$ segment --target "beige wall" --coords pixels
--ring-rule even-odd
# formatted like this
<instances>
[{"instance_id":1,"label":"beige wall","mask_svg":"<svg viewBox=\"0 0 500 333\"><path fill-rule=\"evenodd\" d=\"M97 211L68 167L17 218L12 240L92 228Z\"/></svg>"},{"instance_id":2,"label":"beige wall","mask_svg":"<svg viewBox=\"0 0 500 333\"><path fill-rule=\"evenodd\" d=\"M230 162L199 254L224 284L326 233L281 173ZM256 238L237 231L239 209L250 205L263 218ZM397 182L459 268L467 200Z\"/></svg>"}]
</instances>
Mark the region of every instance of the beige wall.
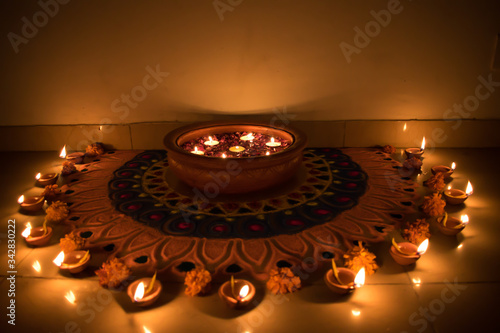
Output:
<instances>
[{"instance_id":1,"label":"beige wall","mask_svg":"<svg viewBox=\"0 0 500 333\"><path fill-rule=\"evenodd\" d=\"M0 109L2 113L0 125L88 124L192 121L226 115L272 113L273 108L286 106L288 112L296 115L295 121L398 119L442 119L443 115L473 119L499 119L500 87L479 88L479 104L468 107L474 110L461 115L446 110L476 94L476 87L481 84L477 77L500 82L500 73L491 70L496 37L500 30L500 2L496 0L483 1L405 0L397 1L218 0L217 4L225 4L226 12L218 13L212 0L127 1L123 0L60 0L58 12L45 22L39 2L8 0L0 4L3 18L0 24L2 69ZM358 40L358 48L348 62L340 47L342 42L355 46L355 26L364 31L367 26L373 29L369 44L365 46ZM40 26L35 36L12 42L14 34L23 38L23 16L31 23L35 16ZM371 11L388 10L392 11L390 22L384 27L374 21ZM132 100L128 107L121 99L123 94L136 93L137 104ZM157 68L162 72L158 80L148 76L150 71ZM41 0L52 4L56 0Z\"/></svg>"}]
</instances>

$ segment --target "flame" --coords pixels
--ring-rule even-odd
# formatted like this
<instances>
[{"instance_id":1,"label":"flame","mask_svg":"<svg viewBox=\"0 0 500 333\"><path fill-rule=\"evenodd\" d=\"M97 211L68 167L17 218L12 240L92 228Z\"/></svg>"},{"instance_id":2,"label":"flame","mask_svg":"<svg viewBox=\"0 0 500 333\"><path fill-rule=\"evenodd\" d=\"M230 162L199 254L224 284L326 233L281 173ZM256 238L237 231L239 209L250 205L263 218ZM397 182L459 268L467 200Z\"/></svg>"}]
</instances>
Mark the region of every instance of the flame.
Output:
<instances>
[{"instance_id":1,"label":"flame","mask_svg":"<svg viewBox=\"0 0 500 333\"><path fill-rule=\"evenodd\" d=\"M145 287L143 282L140 282L137 288L136 289L134 296L134 300L137 301L139 301L144 297Z\"/></svg>"},{"instance_id":2,"label":"flame","mask_svg":"<svg viewBox=\"0 0 500 333\"><path fill-rule=\"evenodd\" d=\"M73 292L70 289L70 291L66 293L65 297L71 304L75 304L76 298Z\"/></svg>"},{"instance_id":3,"label":"flame","mask_svg":"<svg viewBox=\"0 0 500 333\"><path fill-rule=\"evenodd\" d=\"M447 189L450 190L451 190L452 186L450 184Z\"/></svg>"},{"instance_id":4,"label":"flame","mask_svg":"<svg viewBox=\"0 0 500 333\"><path fill-rule=\"evenodd\" d=\"M41 270L41 266L38 260L35 260L35 261L32 266L33 268L36 272L40 272Z\"/></svg>"},{"instance_id":5,"label":"flame","mask_svg":"<svg viewBox=\"0 0 500 333\"><path fill-rule=\"evenodd\" d=\"M66 158L67 153L66 152L66 145L64 145L63 149L62 149L60 154L59 157L62 158Z\"/></svg>"},{"instance_id":6,"label":"flame","mask_svg":"<svg viewBox=\"0 0 500 333\"><path fill-rule=\"evenodd\" d=\"M412 281L415 285L415 286L419 287L421 283L421 279L419 278L413 278Z\"/></svg>"},{"instance_id":7,"label":"flame","mask_svg":"<svg viewBox=\"0 0 500 333\"><path fill-rule=\"evenodd\" d=\"M454 170L456 169L456 164L454 161L451 166L451 169Z\"/></svg>"},{"instance_id":8,"label":"flame","mask_svg":"<svg viewBox=\"0 0 500 333\"><path fill-rule=\"evenodd\" d=\"M226 158L227 157L225 153L223 153L222 156L222 158Z\"/></svg>"},{"instance_id":9,"label":"flame","mask_svg":"<svg viewBox=\"0 0 500 333\"><path fill-rule=\"evenodd\" d=\"M468 195L468 196L472 194L473 194L473 188L469 180L468 183L466 190L466 195Z\"/></svg>"},{"instance_id":10,"label":"flame","mask_svg":"<svg viewBox=\"0 0 500 333\"><path fill-rule=\"evenodd\" d=\"M457 248L459 249L463 247L463 244L460 244Z\"/></svg>"},{"instance_id":11,"label":"flame","mask_svg":"<svg viewBox=\"0 0 500 333\"><path fill-rule=\"evenodd\" d=\"M24 195L22 195L19 197L17 202L20 204L22 204L24 201Z\"/></svg>"},{"instance_id":12,"label":"flame","mask_svg":"<svg viewBox=\"0 0 500 333\"><path fill-rule=\"evenodd\" d=\"M406 131L407 127L407 123L404 123L403 131Z\"/></svg>"},{"instance_id":13,"label":"flame","mask_svg":"<svg viewBox=\"0 0 500 333\"><path fill-rule=\"evenodd\" d=\"M53 260L53 263L58 266L61 266L64 261L64 253L62 250L57 257Z\"/></svg>"},{"instance_id":14,"label":"flame","mask_svg":"<svg viewBox=\"0 0 500 333\"><path fill-rule=\"evenodd\" d=\"M427 239L425 239L419 246L417 250L417 254L421 255L424 254L427 250L429 244L429 240Z\"/></svg>"},{"instance_id":15,"label":"flame","mask_svg":"<svg viewBox=\"0 0 500 333\"><path fill-rule=\"evenodd\" d=\"M35 176L36 180L39 180L41 177L41 173L39 173Z\"/></svg>"},{"instance_id":16,"label":"flame","mask_svg":"<svg viewBox=\"0 0 500 333\"><path fill-rule=\"evenodd\" d=\"M422 150L426 149L425 148L426 142L425 137L424 135L422 142L421 147Z\"/></svg>"},{"instance_id":17,"label":"flame","mask_svg":"<svg viewBox=\"0 0 500 333\"><path fill-rule=\"evenodd\" d=\"M198 149L196 145L194 148L195 153L196 152L198 152Z\"/></svg>"},{"instance_id":18,"label":"flame","mask_svg":"<svg viewBox=\"0 0 500 333\"><path fill-rule=\"evenodd\" d=\"M273 143L275 142L274 136L273 138L272 136L270 142Z\"/></svg>"},{"instance_id":19,"label":"flame","mask_svg":"<svg viewBox=\"0 0 500 333\"><path fill-rule=\"evenodd\" d=\"M149 331L144 325L143 327L144 333L151 333L150 329Z\"/></svg>"},{"instance_id":20,"label":"flame","mask_svg":"<svg viewBox=\"0 0 500 333\"><path fill-rule=\"evenodd\" d=\"M32 226L31 225L29 221L26 225L26 229L22 232L22 236L25 238L29 237L31 233Z\"/></svg>"},{"instance_id":21,"label":"flame","mask_svg":"<svg viewBox=\"0 0 500 333\"><path fill-rule=\"evenodd\" d=\"M364 267L360 269L356 276L354 280L354 283L357 288L359 288L363 286L365 282L365 269Z\"/></svg>"},{"instance_id":22,"label":"flame","mask_svg":"<svg viewBox=\"0 0 500 333\"><path fill-rule=\"evenodd\" d=\"M360 316L361 312L362 311L357 310L353 310L351 311L353 316L357 317Z\"/></svg>"},{"instance_id":23,"label":"flame","mask_svg":"<svg viewBox=\"0 0 500 333\"><path fill-rule=\"evenodd\" d=\"M244 285L240 290L239 295L240 299L242 299L248 295L249 291L249 287L248 285Z\"/></svg>"},{"instance_id":24,"label":"flame","mask_svg":"<svg viewBox=\"0 0 500 333\"><path fill-rule=\"evenodd\" d=\"M270 154L270 152L268 151L266 151L266 155L269 156Z\"/></svg>"},{"instance_id":25,"label":"flame","mask_svg":"<svg viewBox=\"0 0 500 333\"><path fill-rule=\"evenodd\" d=\"M99 131L102 131L102 127L104 126L100 125L99 127Z\"/></svg>"},{"instance_id":26,"label":"flame","mask_svg":"<svg viewBox=\"0 0 500 333\"><path fill-rule=\"evenodd\" d=\"M461 215L461 220L464 225L467 225L469 222L469 218L467 214L463 214L465 215Z\"/></svg>"}]
</instances>

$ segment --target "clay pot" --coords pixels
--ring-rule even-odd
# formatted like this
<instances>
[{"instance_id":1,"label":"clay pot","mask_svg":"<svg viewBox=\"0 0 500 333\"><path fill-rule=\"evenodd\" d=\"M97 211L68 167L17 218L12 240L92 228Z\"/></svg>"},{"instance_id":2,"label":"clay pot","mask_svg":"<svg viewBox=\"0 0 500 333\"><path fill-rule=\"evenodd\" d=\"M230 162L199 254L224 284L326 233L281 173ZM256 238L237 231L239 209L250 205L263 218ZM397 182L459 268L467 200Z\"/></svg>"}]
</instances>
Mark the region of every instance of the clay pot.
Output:
<instances>
[{"instance_id":1,"label":"clay pot","mask_svg":"<svg viewBox=\"0 0 500 333\"><path fill-rule=\"evenodd\" d=\"M443 174L445 179L450 177L453 174L454 170L447 166L442 165L438 165L431 168L431 171L433 175L436 175L437 173L441 173Z\"/></svg>"},{"instance_id":2,"label":"clay pot","mask_svg":"<svg viewBox=\"0 0 500 333\"><path fill-rule=\"evenodd\" d=\"M167 134L164 139L164 144L168 152L169 167L178 178L188 185L203 191L210 187L207 191L214 192L213 186L217 186L218 193L234 194L241 193L246 193L272 187L285 182L295 175L302 162L302 153L307 143L306 135L299 130L289 127L283 129L259 123L235 121L219 122L200 123L182 127ZM181 148L182 144L189 140L219 133L245 131L255 133L261 133L284 138L292 143L288 148L278 153L269 156L217 158L194 154Z\"/></svg>"},{"instance_id":3,"label":"clay pot","mask_svg":"<svg viewBox=\"0 0 500 333\"><path fill-rule=\"evenodd\" d=\"M466 224L463 223L460 219L453 217L448 216L446 223L446 225L443 225L442 220L443 222L444 216L437 218L437 225L439 229L443 234L451 236L457 235L459 233L465 228Z\"/></svg>"},{"instance_id":4,"label":"clay pot","mask_svg":"<svg viewBox=\"0 0 500 333\"><path fill-rule=\"evenodd\" d=\"M238 279L234 279L235 287L236 298L232 293L231 286L231 281L226 281L219 289L218 293L220 298L231 308L242 308L248 306L255 296L256 290L253 284L246 280ZM248 285L249 289L248 293L245 297L241 298L239 296L239 292L243 286Z\"/></svg>"},{"instance_id":5,"label":"clay pot","mask_svg":"<svg viewBox=\"0 0 500 333\"><path fill-rule=\"evenodd\" d=\"M446 190L443 192L446 202L451 205L459 205L463 203L468 197L464 191L457 189L448 189L450 190Z\"/></svg>"},{"instance_id":6,"label":"clay pot","mask_svg":"<svg viewBox=\"0 0 500 333\"><path fill-rule=\"evenodd\" d=\"M70 154L69 153L66 157L66 160L69 161L73 162L75 164L82 164L84 160L85 154L82 152L75 152Z\"/></svg>"},{"instance_id":7,"label":"clay pot","mask_svg":"<svg viewBox=\"0 0 500 333\"><path fill-rule=\"evenodd\" d=\"M351 292L355 289L354 285L354 281L356 276L355 272L349 269L340 267L341 268L337 268L339 279L340 281L337 280L331 268L324 276L324 280L329 289L338 294L347 294Z\"/></svg>"},{"instance_id":8,"label":"clay pot","mask_svg":"<svg viewBox=\"0 0 500 333\"><path fill-rule=\"evenodd\" d=\"M47 233L44 235L43 227L36 227L31 229L30 237L29 235L26 239L25 237L25 239L28 244L34 246L43 246L48 244L52 235L53 231L52 227L47 227Z\"/></svg>"},{"instance_id":9,"label":"clay pot","mask_svg":"<svg viewBox=\"0 0 500 333\"><path fill-rule=\"evenodd\" d=\"M87 267L90 260L90 253L88 256L83 262L79 262L85 255L86 251L72 251L65 254L63 262L59 268L63 270L67 270L71 273L74 274L78 273L82 271Z\"/></svg>"},{"instance_id":10,"label":"clay pot","mask_svg":"<svg viewBox=\"0 0 500 333\"><path fill-rule=\"evenodd\" d=\"M417 252L418 247L412 243L406 242L401 242L403 243L398 243L398 245L402 251L409 254L404 254L400 252L392 245L390 250L390 254L397 263L401 265L410 265L415 263L420 257L420 256Z\"/></svg>"},{"instance_id":11,"label":"clay pot","mask_svg":"<svg viewBox=\"0 0 500 333\"><path fill-rule=\"evenodd\" d=\"M136 290L139 284L143 281L145 289L147 289L153 278L142 278L137 280L130 284L127 290L128 295L134 304L143 307L148 306L154 303L159 297L162 290L162 286L160 281L155 280L153 288L148 294L144 295L142 299L137 300L134 298Z\"/></svg>"},{"instance_id":12,"label":"clay pot","mask_svg":"<svg viewBox=\"0 0 500 333\"><path fill-rule=\"evenodd\" d=\"M30 197L25 197L23 202L20 205L21 209L25 211L34 212L38 211L43 208L44 202L44 197L42 196L34 196Z\"/></svg>"},{"instance_id":13,"label":"clay pot","mask_svg":"<svg viewBox=\"0 0 500 333\"><path fill-rule=\"evenodd\" d=\"M405 151L408 158L415 157L420 159L422 155L424 152L425 151L420 148L407 148Z\"/></svg>"},{"instance_id":14,"label":"clay pot","mask_svg":"<svg viewBox=\"0 0 500 333\"><path fill-rule=\"evenodd\" d=\"M58 173L47 173L49 174L45 174L41 175L39 179L37 180L38 184L43 186L52 185L56 183L58 178Z\"/></svg>"}]
</instances>

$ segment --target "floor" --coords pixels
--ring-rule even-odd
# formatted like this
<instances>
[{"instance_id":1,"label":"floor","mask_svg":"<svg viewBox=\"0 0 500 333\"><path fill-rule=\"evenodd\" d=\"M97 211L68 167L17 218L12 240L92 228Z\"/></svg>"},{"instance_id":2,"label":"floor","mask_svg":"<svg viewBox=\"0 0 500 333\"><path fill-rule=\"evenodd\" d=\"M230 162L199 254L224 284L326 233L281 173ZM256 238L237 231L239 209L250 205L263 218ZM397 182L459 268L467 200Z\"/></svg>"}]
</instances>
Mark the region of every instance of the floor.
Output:
<instances>
[{"instance_id":1,"label":"floor","mask_svg":"<svg viewBox=\"0 0 500 333\"><path fill-rule=\"evenodd\" d=\"M430 247L414 267L404 267L395 263L389 254L391 235L386 242L371 245L370 250L376 254L380 268L374 275L367 277L366 285L347 297L336 296L326 287L320 271L303 272L303 290L283 296L273 296L265 291L265 286L257 284L257 302L245 310L230 310L219 298L216 292L204 297L190 298L184 295L182 284L163 283L165 290L153 308L145 309L135 307L124 292L110 291L99 287L96 277L89 274L84 279L61 274L51 262L60 250L57 243L41 248L28 248L20 235L26 222L42 223L43 215L27 216L18 212L17 198L22 194L42 191L33 186L35 173L59 168L58 152L4 152L0 175L3 187L0 193L0 210L2 227L0 231L0 294L2 314L0 326L2 332L84 332L238 332L308 332L313 331L370 332L494 332L500 330L500 325L496 316L499 310L500 278L498 262L500 255L500 204L500 194L496 172L500 157L500 149L440 149L425 152L423 172L417 179L420 183L429 177L431 167L438 164L450 165L453 161L458 164L452 182L453 187L464 189L469 178L474 186L474 192L465 205L446 209L452 216L469 215L471 223L457 236L445 236L432 224ZM9 220L15 220L16 233L15 280L7 272L7 240ZM15 299L15 327L9 324L7 305ZM64 295L71 290L76 298L74 304L67 301ZM42 271L36 272L32 266L37 259ZM419 188L420 193L425 194L425 188ZM15 296L8 290L15 290Z\"/></svg>"}]
</instances>

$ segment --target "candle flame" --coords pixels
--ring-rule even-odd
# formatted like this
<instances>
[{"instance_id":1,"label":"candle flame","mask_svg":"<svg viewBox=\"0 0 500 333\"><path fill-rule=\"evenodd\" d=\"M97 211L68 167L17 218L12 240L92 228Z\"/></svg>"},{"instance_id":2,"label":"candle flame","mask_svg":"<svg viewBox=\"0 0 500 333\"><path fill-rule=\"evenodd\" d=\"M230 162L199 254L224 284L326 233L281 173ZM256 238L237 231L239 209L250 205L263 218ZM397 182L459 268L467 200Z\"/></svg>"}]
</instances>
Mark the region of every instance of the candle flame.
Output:
<instances>
[{"instance_id":1,"label":"candle flame","mask_svg":"<svg viewBox=\"0 0 500 333\"><path fill-rule=\"evenodd\" d=\"M99 131L102 131L102 127L104 126L100 125L99 127Z\"/></svg>"},{"instance_id":2,"label":"candle flame","mask_svg":"<svg viewBox=\"0 0 500 333\"><path fill-rule=\"evenodd\" d=\"M463 214L465 215L461 215L461 220L464 225L467 225L469 222L469 218L467 214Z\"/></svg>"},{"instance_id":3,"label":"candle flame","mask_svg":"<svg viewBox=\"0 0 500 333\"><path fill-rule=\"evenodd\" d=\"M211 136L209 136L209 142L212 142L213 140Z\"/></svg>"},{"instance_id":4,"label":"candle flame","mask_svg":"<svg viewBox=\"0 0 500 333\"><path fill-rule=\"evenodd\" d=\"M223 153L222 156L222 158L226 158L227 157L225 153Z\"/></svg>"},{"instance_id":5,"label":"candle flame","mask_svg":"<svg viewBox=\"0 0 500 333\"><path fill-rule=\"evenodd\" d=\"M421 283L421 279L419 278L413 278L412 281L415 285L415 286L419 287Z\"/></svg>"},{"instance_id":6,"label":"candle flame","mask_svg":"<svg viewBox=\"0 0 500 333\"><path fill-rule=\"evenodd\" d=\"M417 254L421 255L425 253L426 252L429 245L429 240L427 239L425 239L419 246L417 250Z\"/></svg>"},{"instance_id":7,"label":"candle flame","mask_svg":"<svg viewBox=\"0 0 500 333\"><path fill-rule=\"evenodd\" d=\"M403 131L406 131L407 127L407 123L404 123Z\"/></svg>"},{"instance_id":8,"label":"candle flame","mask_svg":"<svg viewBox=\"0 0 500 333\"><path fill-rule=\"evenodd\" d=\"M41 177L41 173L39 173L35 176L36 180L39 180Z\"/></svg>"},{"instance_id":9,"label":"candle flame","mask_svg":"<svg viewBox=\"0 0 500 333\"><path fill-rule=\"evenodd\" d=\"M270 141L273 143L275 142L274 136L273 138L272 136Z\"/></svg>"},{"instance_id":10,"label":"candle flame","mask_svg":"<svg viewBox=\"0 0 500 333\"><path fill-rule=\"evenodd\" d=\"M71 304L75 304L76 298L73 292L70 289L70 291L66 293L65 297L69 303L70 302Z\"/></svg>"},{"instance_id":11,"label":"candle flame","mask_svg":"<svg viewBox=\"0 0 500 333\"><path fill-rule=\"evenodd\" d=\"M64 145L63 149L62 149L60 154L59 157L62 158L66 158L66 153L67 155L66 150L66 145Z\"/></svg>"},{"instance_id":12,"label":"candle flame","mask_svg":"<svg viewBox=\"0 0 500 333\"><path fill-rule=\"evenodd\" d=\"M248 295L249 291L249 287L248 285L244 285L240 290L239 295L240 299L242 299Z\"/></svg>"},{"instance_id":13,"label":"candle flame","mask_svg":"<svg viewBox=\"0 0 500 333\"><path fill-rule=\"evenodd\" d=\"M468 184L466 190L466 195L468 195L468 196L472 194L473 194L473 188L470 181L468 181Z\"/></svg>"},{"instance_id":14,"label":"candle flame","mask_svg":"<svg viewBox=\"0 0 500 333\"><path fill-rule=\"evenodd\" d=\"M150 329L149 331L144 325L143 327L144 333L151 333Z\"/></svg>"},{"instance_id":15,"label":"candle flame","mask_svg":"<svg viewBox=\"0 0 500 333\"><path fill-rule=\"evenodd\" d=\"M463 244L460 244L460 246L459 244L457 248L459 249L463 247Z\"/></svg>"},{"instance_id":16,"label":"candle flame","mask_svg":"<svg viewBox=\"0 0 500 333\"><path fill-rule=\"evenodd\" d=\"M451 166L451 169L454 170L456 169L456 164L454 161Z\"/></svg>"},{"instance_id":17,"label":"candle flame","mask_svg":"<svg viewBox=\"0 0 500 333\"><path fill-rule=\"evenodd\" d=\"M26 225L26 229L22 232L22 236L25 238L29 237L31 233L32 226L31 225L29 221Z\"/></svg>"},{"instance_id":18,"label":"candle flame","mask_svg":"<svg viewBox=\"0 0 500 333\"><path fill-rule=\"evenodd\" d=\"M137 301L139 301L144 297L145 287L143 282L140 282L137 288L136 289L134 296L134 300Z\"/></svg>"},{"instance_id":19,"label":"candle flame","mask_svg":"<svg viewBox=\"0 0 500 333\"><path fill-rule=\"evenodd\" d=\"M357 317L360 316L361 312L362 311L357 310L353 310L351 311L353 316Z\"/></svg>"},{"instance_id":20,"label":"candle flame","mask_svg":"<svg viewBox=\"0 0 500 333\"><path fill-rule=\"evenodd\" d=\"M426 149L425 148L426 142L425 137L424 135L422 142L421 147L422 150Z\"/></svg>"},{"instance_id":21,"label":"candle flame","mask_svg":"<svg viewBox=\"0 0 500 333\"><path fill-rule=\"evenodd\" d=\"M55 265L60 267L64 261L64 253L62 250L57 257L53 260L53 262Z\"/></svg>"},{"instance_id":22,"label":"candle flame","mask_svg":"<svg viewBox=\"0 0 500 333\"><path fill-rule=\"evenodd\" d=\"M451 190L452 186L450 184L447 189L450 190Z\"/></svg>"},{"instance_id":23,"label":"candle flame","mask_svg":"<svg viewBox=\"0 0 500 333\"><path fill-rule=\"evenodd\" d=\"M270 152L268 151L266 151L266 155L269 156L270 154Z\"/></svg>"},{"instance_id":24,"label":"candle flame","mask_svg":"<svg viewBox=\"0 0 500 333\"><path fill-rule=\"evenodd\" d=\"M196 145L194 148L195 153L196 152L198 152L198 149Z\"/></svg>"},{"instance_id":25,"label":"candle flame","mask_svg":"<svg viewBox=\"0 0 500 333\"><path fill-rule=\"evenodd\" d=\"M32 266L33 268L36 272L40 272L41 270L41 266L38 260L35 260L35 261Z\"/></svg>"},{"instance_id":26,"label":"candle flame","mask_svg":"<svg viewBox=\"0 0 500 333\"><path fill-rule=\"evenodd\" d=\"M354 283L357 288L359 288L363 286L365 282L365 269L364 267L360 269L356 276L354 280Z\"/></svg>"},{"instance_id":27,"label":"candle flame","mask_svg":"<svg viewBox=\"0 0 500 333\"><path fill-rule=\"evenodd\" d=\"M24 195L22 195L19 197L17 202L20 204L22 204L24 201Z\"/></svg>"}]
</instances>

